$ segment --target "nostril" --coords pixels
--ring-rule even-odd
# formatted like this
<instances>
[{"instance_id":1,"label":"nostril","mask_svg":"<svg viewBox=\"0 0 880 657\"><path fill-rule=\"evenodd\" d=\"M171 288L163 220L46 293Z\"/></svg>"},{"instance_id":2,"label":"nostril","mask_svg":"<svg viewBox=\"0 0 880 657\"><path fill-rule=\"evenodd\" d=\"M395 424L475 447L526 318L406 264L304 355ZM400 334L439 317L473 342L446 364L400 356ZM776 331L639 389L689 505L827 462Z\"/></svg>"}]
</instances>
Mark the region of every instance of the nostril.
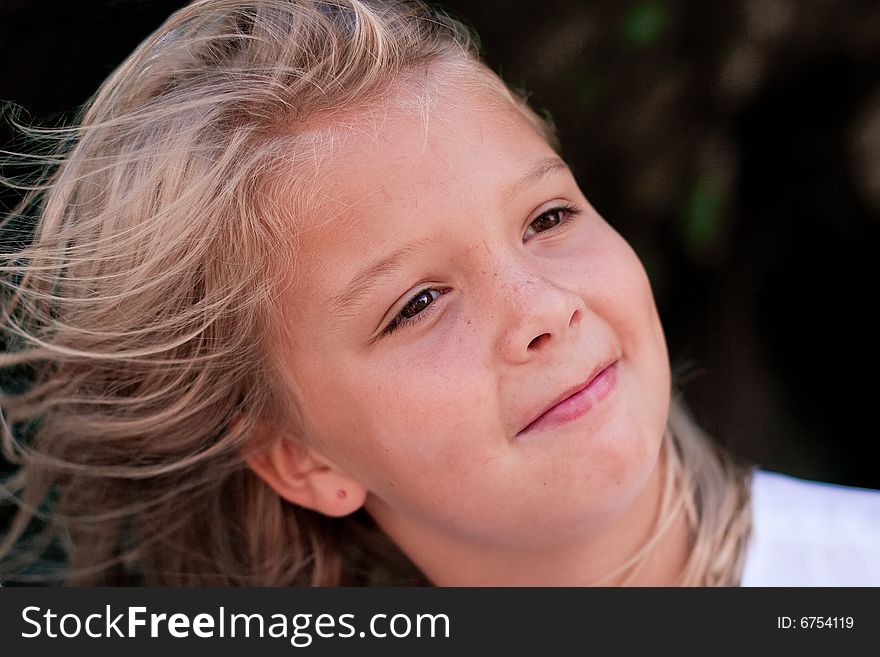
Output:
<instances>
[{"instance_id":1,"label":"nostril","mask_svg":"<svg viewBox=\"0 0 880 657\"><path fill-rule=\"evenodd\" d=\"M544 333L532 339L528 346L528 349L538 348L543 342L550 338L550 333Z\"/></svg>"},{"instance_id":2,"label":"nostril","mask_svg":"<svg viewBox=\"0 0 880 657\"><path fill-rule=\"evenodd\" d=\"M573 313L569 322L569 327L573 326L580 321L581 317L581 312L578 308Z\"/></svg>"}]
</instances>

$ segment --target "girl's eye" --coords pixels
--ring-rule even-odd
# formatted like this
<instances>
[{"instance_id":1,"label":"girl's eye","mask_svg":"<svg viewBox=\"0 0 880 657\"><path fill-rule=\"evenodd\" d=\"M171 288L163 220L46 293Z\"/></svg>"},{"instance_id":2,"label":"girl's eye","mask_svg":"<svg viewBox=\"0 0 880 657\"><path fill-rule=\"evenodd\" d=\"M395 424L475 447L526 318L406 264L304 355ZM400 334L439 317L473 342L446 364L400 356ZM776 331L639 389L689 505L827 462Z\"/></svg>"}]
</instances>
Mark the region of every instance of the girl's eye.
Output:
<instances>
[{"instance_id":1,"label":"girl's eye","mask_svg":"<svg viewBox=\"0 0 880 657\"><path fill-rule=\"evenodd\" d=\"M408 301L382 332L382 336L387 336L402 326L414 324L430 316L430 311L425 312L441 295L445 294L448 290L433 288L425 288L419 292ZM555 230L559 230L568 225L571 218L581 213L581 209L575 205L570 203L565 205L552 208L547 210L530 222L525 239L529 239L528 232L536 234Z\"/></svg>"},{"instance_id":2,"label":"girl's eye","mask_svg":"<svg viewBox=\"0 0 880 657\"><path fill-rule=\"evenodd\" d=\"M572 204L566 204L568 205L551 208L544 212L533 220L529 225L524 239L528 240L530 231L534 234L545 232L557 229L559 226L564 225L573 217L581 213L580 208Z\"/></svg>"},{"instance_id":3,"label":"girl's eye","mask_svg":"<svg viewBox=\"0 0 880 657\"><path fill-rule=\"evenodd\" d=\"M428 313L422 312L429 306L446 291L434 288L425 288L411 298L383 331L383 335L388 335L401 326L407 324L412 324L428 316Z\"/></svg>"}]
</instances>

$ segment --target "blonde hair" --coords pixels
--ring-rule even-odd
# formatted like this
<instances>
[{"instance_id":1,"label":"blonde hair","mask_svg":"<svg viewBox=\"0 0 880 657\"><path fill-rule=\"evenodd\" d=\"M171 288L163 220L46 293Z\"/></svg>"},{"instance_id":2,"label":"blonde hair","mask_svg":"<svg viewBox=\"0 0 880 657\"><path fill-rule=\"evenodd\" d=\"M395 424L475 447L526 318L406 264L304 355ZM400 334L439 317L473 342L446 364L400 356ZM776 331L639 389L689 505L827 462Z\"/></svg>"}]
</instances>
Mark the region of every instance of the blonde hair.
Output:
<instances>
[{"instance_id":1,"label":"blonde hair","mask_svg":"<svg viewBox=\"0 0 880 657\"><path fill-rule=\"evenodd\" d=\"M5 578L53 577L34 570L34 562L58 541L67 561L59 574L69 584L232 585L318 585L428 582L363 513L331 519L287 503L246 467L243 455L272 439L257 429L261 417L283 424L301 422L289 383L277 369L277 346L283 338L278 301L296 257L296 211L273 203L272 182L281 162L303 162L314 144L298 138L311 126L380 98L392 87L438 63L461 71L513 104L557 148L554 129L481 63L474 34L457 21L418 2L363 0L198 0L170 17L101 86L76 128L29 132L56 145L49 155L35 158L45 176L33 184L6 182L27 192L23 203L4 220L8 241L21 240L2 254L5 389L2 396L4 456L20 469L5 485L19 510L0 548ZM655 539L663 535L665 517L685 506L697 536L685 583L727 583L735 579L747 525L743 475L689 420L678 400L674 400L665 445L671 474ZM23 236L36 216L32 240ZM306 175L297 190L308 195Z\"/></svg>"}]
</instances>

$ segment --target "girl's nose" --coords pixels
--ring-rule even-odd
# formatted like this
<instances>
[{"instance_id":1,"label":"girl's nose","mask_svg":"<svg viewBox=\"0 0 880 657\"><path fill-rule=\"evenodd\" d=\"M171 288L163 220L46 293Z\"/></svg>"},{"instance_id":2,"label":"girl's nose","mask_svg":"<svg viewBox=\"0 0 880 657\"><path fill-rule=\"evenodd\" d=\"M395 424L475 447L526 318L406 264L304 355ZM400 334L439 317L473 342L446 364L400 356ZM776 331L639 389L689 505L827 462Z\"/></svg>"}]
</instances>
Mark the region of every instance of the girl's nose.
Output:
<instances>
[{"instance_id":1,"label":"girl's nose","mask_svg":"<svg viewBox=\"0 0 880 657\"><path fill-rule=\"evenodd\" d=\"M522 363L549 349L554 349L571 339L571 333L576 330L586 311L586 306L581 296L541 276L532 275L519 280L508 288L509 297L507 307L509 314L501 338L500 350L505 359L514 363Z\"/></svg>"}]
</instances>

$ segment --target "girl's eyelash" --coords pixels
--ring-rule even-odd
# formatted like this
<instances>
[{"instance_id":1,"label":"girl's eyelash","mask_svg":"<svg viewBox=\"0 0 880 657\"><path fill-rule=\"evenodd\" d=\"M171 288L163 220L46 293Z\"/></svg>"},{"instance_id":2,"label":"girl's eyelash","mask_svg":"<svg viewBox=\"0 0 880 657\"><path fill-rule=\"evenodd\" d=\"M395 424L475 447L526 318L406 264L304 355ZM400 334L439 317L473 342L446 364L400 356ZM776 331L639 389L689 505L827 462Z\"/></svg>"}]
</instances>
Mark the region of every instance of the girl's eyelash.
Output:
<instances>
[{"instance_id":1,"label":"girl's eyelash","mask_svg":"<svg viewBox=\"0 0 880 657\"><path fill-rule=\"evenodd\" d=\"M431 300L422 310L409 317L403 317L403 309L395 316L382 332L383 337L391 334L402 326L412 326L429 317L432 311L430 309L441 295L445 294L449 290L428 287L421 290L406 302L404 309L411 303L428 293ZM548 232L557 230L566 225L571 218L581 213L581 208L573 203L568 203L561 206L556 206L545 211L529 223L529 227L538 220L558 213L564 217L559 223L541 232ZM431 292L437 292L437 297L432 296Z\"/></svg>"},{"instance_id":2,"label":"girl's eyelash","mask_svg":"<svg viewBox=\"0 0 880 657\"><path fill-rule=\"evenodd\" d=\"M573 203L566 203L565 205L553 207L543 212L531 221L528 226L530 228L536 221L559 212L564 217L559 223L546 230L538 232L544 233L557 230L568 225L570 219L578 215L582 212L581 208L577 205Z\"/></svg>"},{"instance_id":3,"label":"girl's eyelash","mask_svg":"<svg viewBox=\"0 0 880 657\"><path fill-rule=\"evenodd\" d=\"M402 310L396 315L382 332L383 337L389 335L402 326L407 325L411 326L429 317L432 311L428 310L433 306L437 299L449 290L429 287L421 290L407 301ZM410 318L403 317L403 311L408 305L426 293L437 292L437 297L431 296L431 301L426 305L424 310L418 312Z\"/></svg>"}]
</instances>

